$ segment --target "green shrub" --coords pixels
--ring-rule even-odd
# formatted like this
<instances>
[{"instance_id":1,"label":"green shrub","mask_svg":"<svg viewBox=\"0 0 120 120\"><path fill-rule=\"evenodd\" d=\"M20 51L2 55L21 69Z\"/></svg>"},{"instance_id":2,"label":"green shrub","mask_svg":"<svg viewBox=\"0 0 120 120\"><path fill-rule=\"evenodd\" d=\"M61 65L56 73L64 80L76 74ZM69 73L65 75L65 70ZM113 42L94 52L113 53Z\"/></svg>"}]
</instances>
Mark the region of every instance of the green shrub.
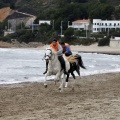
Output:
<instances>
[{"instance_id":1,"label":"green shrub","mask_svg":"<svg viewBox=\"0 0 120 120\"><path fill-rule=\"evenodd\" d=\"M108 37L101 39L98 41L98 46L109 46L110 40L110 38Z\"/></svg>"},{"instance_id":2,"label":"green shrub","mask_svg":"<svg viewBox=\"0 0 120 120\"><path fill-rule=\"evenodd\" d=\"M0 35L0 41L6 42L10 42L10 38L8 37L1 37Z\"/></svg>"}]
</instances>

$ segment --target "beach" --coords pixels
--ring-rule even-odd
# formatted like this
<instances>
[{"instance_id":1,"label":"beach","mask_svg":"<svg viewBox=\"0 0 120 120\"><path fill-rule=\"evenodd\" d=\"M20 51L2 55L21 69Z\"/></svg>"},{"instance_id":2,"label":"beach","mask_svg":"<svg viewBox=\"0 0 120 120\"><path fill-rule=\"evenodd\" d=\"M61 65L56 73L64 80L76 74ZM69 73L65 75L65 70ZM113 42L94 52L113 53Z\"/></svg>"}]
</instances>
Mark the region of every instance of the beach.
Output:
<instances>
[{"instance_id":1,"label":"beach","mask_svg":"<svg viewBox=\"0 0 120 120\"><path fill-rule=\"evenodd\" d=\"M71 50L76 52L76 51L80 53L80 52L89 53L94 53L107 54L116 55L120 55L120 48L118 48L107 46L98 46L98 43L93 44L88 46L80 45L70 45ZM44 50L49 47L49 45L46 45L38 47L38 49Z\"/></svg>"},{"instance_id":2,"label":"beach","mask_svg":"<svg viewBox=\"0 0 120 120\"><path fill-rule=\"evenodd\" d=\"M64 90L62 93L58 91L59 86L59 82L55 85L54 81L48 81L48 86L49 87L45 88L42 82L25 82L14 84L6 84L0 85L0 120L119 120L120 118L120 72L116 72L118 73L105 73L93 75L83 76L81 78L77 77L77 83L76 83L74 91L72 91L72 87L74 83L74 82L73 78L70 78L70 80L68 84L68 88L64 88ZM111 48L108 46L102 47L98 47L97 44L95 44L88 46L84 46L80 45L74 46L71 45L71 49L76 52L78 51L81 52L93 52L109 54L114 54L119 55L120 53L120 49L118 48ZM44 50L50 46L47 45L36 48L30 48L28 49L33 49Z\"/></svg>"},{"instance_id":3,"label":"beach","mask_svg":"<svg viewBox=\"0 0 120 120\"><path fill-rule=\"evenodd\" d=\"M72 91L72 88L73 80L71 79L68 85L68 88L64 88L64 92L60 93L58 89L59 85L59 82L55 85L54 81L48 82L48 87L46 88L45 89L43 83L33 82L35 83L26 83L7 85L1 85L0 88L0 120L119 120L120 118L120 73L107 73L105 74L101 74L95 75L85 76L81 78L77 78L77 83L76 83L74 91Z\"/></svg>"}]
</instances>

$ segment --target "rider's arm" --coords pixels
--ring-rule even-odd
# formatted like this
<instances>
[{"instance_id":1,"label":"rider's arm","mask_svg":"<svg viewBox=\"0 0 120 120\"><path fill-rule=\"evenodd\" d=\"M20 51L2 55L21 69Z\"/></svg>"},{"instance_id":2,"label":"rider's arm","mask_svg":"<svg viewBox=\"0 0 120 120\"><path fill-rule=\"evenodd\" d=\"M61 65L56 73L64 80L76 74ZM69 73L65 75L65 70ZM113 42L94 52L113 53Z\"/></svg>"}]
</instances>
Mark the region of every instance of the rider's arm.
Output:
<instances>
[{"instance_id":1,"label":"rider's arm","mask_svg":"<svg viewBox=\"0 0 120 120\"><path fill-rule=\"evenodd\" d=\"M58 49L57 53L58 55L62 55L63 49L61 45L58 45Z\"/></svg>"}]
</instances>

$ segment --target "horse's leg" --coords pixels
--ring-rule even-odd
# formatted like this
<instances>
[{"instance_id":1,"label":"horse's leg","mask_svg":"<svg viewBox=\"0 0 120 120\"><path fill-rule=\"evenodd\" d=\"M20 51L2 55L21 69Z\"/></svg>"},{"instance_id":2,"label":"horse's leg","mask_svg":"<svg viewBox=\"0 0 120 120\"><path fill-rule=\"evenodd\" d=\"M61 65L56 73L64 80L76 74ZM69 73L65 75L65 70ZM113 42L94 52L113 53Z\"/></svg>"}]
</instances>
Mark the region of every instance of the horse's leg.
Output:
<instances>
[{"instance_id":1,"label":"horse's leg","mask_svg":"<svg viewBox=\"0 0 120 120\"><path fill-rule=\"evenodd\" d=\"M63 86L65 78L65 73L63 79L62 78L60 84L59 88L60 92L63 92Z\"/></svg>"},{"instance_id":2,"label":"horse's leg","mask_svg":"<svg viewBox=\"0 0 120 120\"><path fill-rule=\"evenodd\" d=\"M76 78L74 74L72 70L71 75L72 75L75 80Z\"/></svg>"},{"instance_id":3,"label":"horse's leg","mask_svg":"<svg viewBox=\"0 0 120 120\"><path fill-rule=\"evenodd\" d=\"M60 80L61 73L59 72L58 72L55 77L54 82L55 80L55 84L56 86L56 82Z\"/></svg>"},{"instance_id":4,"label":"horse's leg","mask_svg":"<svg viewBox=\"0 0 120 120\"><path fill-rule=\"evenodd\" d=\"M72 84L72 91L74 91L74 87L76 83L76 78L73 72L71 72L72 77L73 75L74 80L74 84Z\"/></svg>"},{"instance_id":5,"label":"horse's leg","mask_svg":"<svg viewBox=\"0 0 120 120\"><path fill-rule=\"evenodd\" d=\"M68 73L66 80L65 87L69 86L68 85L69 74Z\"/></svg>"},{"instance_id":6,"label":"horse's leg","mask_svg":"<svg viewBox=\"0 0 120 120\"><path fill-rule=\"evenodd\" d=\"M46 89L47 87L47 82L46 84L48 73L46 73L45 76L44 85Z\"/></svg>"}]
</instances>

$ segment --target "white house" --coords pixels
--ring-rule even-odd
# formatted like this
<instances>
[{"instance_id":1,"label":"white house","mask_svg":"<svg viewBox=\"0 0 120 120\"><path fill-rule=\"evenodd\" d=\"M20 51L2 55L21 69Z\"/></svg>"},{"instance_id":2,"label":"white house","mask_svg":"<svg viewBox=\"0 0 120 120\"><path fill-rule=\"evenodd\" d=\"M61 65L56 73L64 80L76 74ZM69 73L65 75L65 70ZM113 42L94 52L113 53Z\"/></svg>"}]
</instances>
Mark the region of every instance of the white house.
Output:
<instances>
[{"instance_id":1,"label":"white house","mask_svg":"<svg viewBox=\"0 0 120 120\"><path fill-rule=\"evenodd\" d=\"M68 29L70 27L75 29L76 30L89 30L90 28L90 20L88 19L85 19L81 20L77 20L72 22L72 25L69 25L68 23Z\"/></svg>"},{"instance_id":2,"label":"white house","mask_svg":"<svg viewBox=\"0 0 120 120\"><path fill-rule=\"evenodd\" d=\"M109 29L113 29L120 28L120 20L105 20L97 19L93 19L93 30L91 30L95 33L96 32L103 32L106 31L104 32L111 30Z\"/></svg>"},{"instance_id":3,"label":"white house","mask_svg":"<svg viewBox=\"0 0 120 120\"><path fill-rule=\"evenodd\" d=\"M49 26L51 23L51 21L49 20L39 20L39 25L47 23Z\"/></svg>"}]
</instances>

